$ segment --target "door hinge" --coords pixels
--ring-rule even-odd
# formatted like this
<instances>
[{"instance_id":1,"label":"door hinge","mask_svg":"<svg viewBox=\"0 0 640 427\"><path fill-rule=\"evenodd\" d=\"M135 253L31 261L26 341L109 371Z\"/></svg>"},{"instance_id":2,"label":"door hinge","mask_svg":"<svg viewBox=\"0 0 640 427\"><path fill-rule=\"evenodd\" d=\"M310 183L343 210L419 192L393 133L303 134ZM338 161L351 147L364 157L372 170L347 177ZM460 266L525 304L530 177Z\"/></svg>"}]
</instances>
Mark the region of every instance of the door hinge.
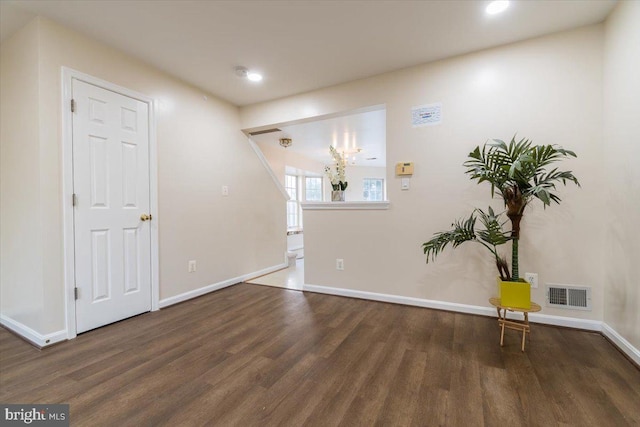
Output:
<instances>
[{"instance_id":1,"label":"door hinge","mask_svg":"<svg viewBox=\"0 0 640 427\"><path fill-rule=\"evenodd\" d=\"M79 299L79 291L78 287L75 287L74 290L74 299L77 300Z\"/></svg>"},{"instance_id":2,"label":"door hinge","mask_svg":"<svg viewBox=\"0 0 640 427\"><path fill-rule=\"evenodd\" d=\"M73 193L72 196L72 206L74 206L74 208L77 204L77 197L75 193Z\"/></svg>"},{"instance_id":3,"label":"door hinge","mask_svg":"<svg viewBox=\"0 0 640 427\"><path fill-rule=\"evenodd\" d=\"M76 106L74 98L73 100L72 98L70 102L71 112L75 112L75 108Z\"/></svg>"}]
</instances>

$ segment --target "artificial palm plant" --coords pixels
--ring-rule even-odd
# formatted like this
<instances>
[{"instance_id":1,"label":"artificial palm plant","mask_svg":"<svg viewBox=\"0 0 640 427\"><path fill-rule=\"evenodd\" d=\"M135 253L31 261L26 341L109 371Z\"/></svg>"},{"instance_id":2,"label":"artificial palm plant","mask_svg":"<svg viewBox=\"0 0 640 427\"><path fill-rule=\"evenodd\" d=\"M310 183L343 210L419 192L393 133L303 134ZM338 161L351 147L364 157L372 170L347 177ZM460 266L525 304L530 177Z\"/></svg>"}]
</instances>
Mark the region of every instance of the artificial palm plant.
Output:
<instances>
[{"instance_id":1,"label":"artificial palm plant","mask_svg":"<svg viewBox=\"0 0 640 427\"><path fill-rule=\"evenodd\" d=\"M552 164L568 157L576 157L575 153L554 145L532 145L532 141L525 139L516 142L515 135L508 144L501 140L485 143L482 149L478 146L468 155L469 159L464 164L471 179L490 183L492 198L497 191L502 197L506 208L506 215L511 223L511 232L504 232L502 227L507 221L501 222L500 218L501 214L496 215L490 207L486 213L476 208L467 220L454 222L450 231L435 233L431 240L422 245L428 262L434 259L450 242L454 248L467 241L479 242L493 253L500 276L502 280L519 281L518 256L518 244L520 236L520 223L527 204L533 200L539 199L545 207L554 202L559 204L561 200L555 192L557 183L570 181L580 186L578 181L571 171L560 171L556 168L546 169ZM505 258L498 254L497 247L509 241L512 241L512 266L510 274ZM476 221L479 216L484 229L476 230Z\"/></svg>"}]
</instances>

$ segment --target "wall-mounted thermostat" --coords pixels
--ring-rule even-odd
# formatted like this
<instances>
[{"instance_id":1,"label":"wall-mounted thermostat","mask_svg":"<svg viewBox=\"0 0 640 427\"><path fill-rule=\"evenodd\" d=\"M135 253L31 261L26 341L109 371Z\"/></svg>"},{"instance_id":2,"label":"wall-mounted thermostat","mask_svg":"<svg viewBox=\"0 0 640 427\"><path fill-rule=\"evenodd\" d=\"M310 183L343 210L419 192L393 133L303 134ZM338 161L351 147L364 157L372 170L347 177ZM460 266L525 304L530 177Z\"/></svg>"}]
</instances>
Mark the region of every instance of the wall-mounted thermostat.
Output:
<instances>
[{"instance_id":1,"label":"wall-mounted thermostat","mask_svg":"<svg viewBox=\"0 0 640 427\"><path fill-rule=\"evenodd\" d=\"M396 164L396 169L395 171L397 176L399 176L412 175L414 171L414 166L413 162L409 162L403 163L401 162Z\"/></svg>"}]
</instances>

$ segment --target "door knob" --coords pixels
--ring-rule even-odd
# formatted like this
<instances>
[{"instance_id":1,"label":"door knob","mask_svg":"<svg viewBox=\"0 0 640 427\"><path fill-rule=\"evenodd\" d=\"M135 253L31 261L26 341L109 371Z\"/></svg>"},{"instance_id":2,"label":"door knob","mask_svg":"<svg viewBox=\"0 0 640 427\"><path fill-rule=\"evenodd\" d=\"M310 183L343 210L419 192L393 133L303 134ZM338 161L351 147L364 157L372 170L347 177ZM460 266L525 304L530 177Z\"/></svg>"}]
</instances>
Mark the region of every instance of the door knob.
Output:
<instances>
[{"instance_id":1,"label":"door knob","mask_svg":"<svg viewBox=\"0 0 640 427\"><path fill-rule=\"evenodd\" d=\"M140 216L140 220L143 221L145 221L152 220L152 216L151 214L147 215L148 214L143 214Z\"/></svg>"}]
</instances>

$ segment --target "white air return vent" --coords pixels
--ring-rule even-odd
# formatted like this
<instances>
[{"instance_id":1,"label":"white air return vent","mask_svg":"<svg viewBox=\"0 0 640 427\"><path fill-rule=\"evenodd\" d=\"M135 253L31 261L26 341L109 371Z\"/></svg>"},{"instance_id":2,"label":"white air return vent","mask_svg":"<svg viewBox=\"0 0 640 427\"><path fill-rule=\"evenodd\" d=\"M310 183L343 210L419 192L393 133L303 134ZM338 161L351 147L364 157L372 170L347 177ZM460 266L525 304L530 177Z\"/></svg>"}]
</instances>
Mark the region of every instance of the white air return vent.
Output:
<instances>
[{"instance_id":1,"label":"white air return vent","mask_svg":"<svg viewBox=\"0 0 640 427\"><path fill-rule=\"evenodd\" d=\"M271 133L278 132L282 131L280 130L282 129L274 128L270 128L272 129L268 129L257 131L249 132L249 135L254 136Z\"/></svg>"},{"instance_id":2,"label":"white air return vent","mask_svg":"<svg viewBox=\"0 0 640 427\"><path fill-rule=\"evenodd\" d=\"M553 307L582 310L591 310L591 287L586 287L552 284L547 284L547 306Z\"/></svg>"}]
</instances>

